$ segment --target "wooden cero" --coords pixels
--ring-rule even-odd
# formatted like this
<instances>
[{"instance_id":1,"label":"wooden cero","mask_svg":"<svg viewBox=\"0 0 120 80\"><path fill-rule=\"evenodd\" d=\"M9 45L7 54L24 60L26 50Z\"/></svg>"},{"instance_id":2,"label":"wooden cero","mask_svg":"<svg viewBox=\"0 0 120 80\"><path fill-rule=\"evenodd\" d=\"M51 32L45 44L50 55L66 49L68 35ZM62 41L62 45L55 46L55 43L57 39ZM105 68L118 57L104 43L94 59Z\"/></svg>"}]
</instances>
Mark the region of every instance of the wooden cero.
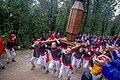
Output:
<instances>
[{"instance_id":1,"label":"wooden cero","mask_svg":"<svg viewBox=\"0 0 120 80\"><path fill-rule=\"evenodd\" d=\"M74 42L78 33L79 33L81 22L82 24L83 11L84 11L83 6L82 0L75 0L75 2L73 6L72 7L69 18L66 30L67 36L67 40L70 41Z\"/></svg>"},{"instance_id":2,"label":"wooden cero","mask_svg":"<svg viewBox=\"0 0 120 80\"><path fill-rule=\"evenodd\" d=\"M84 11L83 6L82 0L75 0L75 2L72 8L70 13L68 22L66 30L67 36L67 38L60 38L59 41L65 43L69 45L75 46L81 44L76 42L75 41L76 37L79 32L80 26L82 22L83 12ZM54 40L52 41L50 40L43 42L47 44L48 43L50 43L56 41Z\"/></svg>"}]
</instances>

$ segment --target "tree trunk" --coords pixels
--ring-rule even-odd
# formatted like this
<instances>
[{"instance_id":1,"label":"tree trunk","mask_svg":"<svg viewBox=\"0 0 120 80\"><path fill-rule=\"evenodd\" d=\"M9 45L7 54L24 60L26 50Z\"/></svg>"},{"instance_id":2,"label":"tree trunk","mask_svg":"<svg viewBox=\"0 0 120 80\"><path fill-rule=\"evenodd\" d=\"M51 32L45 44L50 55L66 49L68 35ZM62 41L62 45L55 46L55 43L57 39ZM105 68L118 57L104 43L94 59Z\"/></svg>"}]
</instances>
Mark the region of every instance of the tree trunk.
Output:
<instances>
[{"instance_id":1,"label":"tree trunk","mask_svg":"<svg viewBox=\"0 0 120 80\"><path fill-rule=\"evenodd\" d=\"M108 23L108 18L107 21L106 20L104 31L108 30L107 29Z\"/></svg>"},{"instance_id":2,"label":"tree trunk","mask_svg":"<svg viewBox=\"0 0 120 80\"><path fill-rule=\"evenodd\" d=\"M19 37L22 44L25 49L27 49L26 45L24 44L23 39L20 33L19 36Z\"/></svg>"},{"instance_id":3,"label":"tree trunk","mask_svg":"<svg viewBox=\"0 0 120 80\"><path fill-rule=\"evenodd\" d=\"M35 22L32 23L33 26L31 26L32 34L34 41L36 40L34 28L33 30L34 25L35 27Z\"/></svg>"},{"instance_id":4,"label":"tree trunk","mask_svg":"<svg viewBox=\"0 0 120 80\"><path fill-rule=\"evenodd\" d=\"M50 12L50 16L49 27L52 33L53 30L54 31L55 31L56 21L56 15L54 14L57 14L57 0L51 0L51 5L50 9L51 7ZM55 6L54 4L55 2Z\"/></svg>"},{"instance_id":5,"label":"tree trunk","mask_svg":"<svg viewBox=\"0 0 120 80\"><path fill-rule=\"evenodd\" d=\"M84 33L86 25L87 25L88 14L89 10L89 0L87 0L87 9L84 22L83 24L83 28L82 33Z\"/></svg>"},{"instance_id":6,"label":"tree trunk","mask_svg":"<svg viewBox=\"0 0 120 80\"><path fill-rule=\"evenodd\" d=\"M104 24L106 23L102 22L102 24L101 35L104 35Z\"/></svg>"}]
</instances>

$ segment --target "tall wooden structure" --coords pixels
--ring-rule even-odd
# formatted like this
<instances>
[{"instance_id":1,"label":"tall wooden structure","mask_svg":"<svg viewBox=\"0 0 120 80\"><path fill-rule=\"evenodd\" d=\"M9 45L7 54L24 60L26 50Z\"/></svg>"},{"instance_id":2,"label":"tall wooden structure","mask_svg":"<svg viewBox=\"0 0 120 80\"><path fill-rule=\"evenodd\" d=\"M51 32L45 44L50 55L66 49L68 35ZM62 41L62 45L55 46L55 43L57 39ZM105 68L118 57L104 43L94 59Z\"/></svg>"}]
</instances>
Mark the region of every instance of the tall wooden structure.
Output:
<instances>
[{"instance_id":1,"label":"tall wooden structure","mask_svg":"<svg viewBox=\"0 0 120 80\"><path fill-rule=\"evenodd\" d=\"M75 0L75 2L73 6L72 7L69 18L66 30L67 36L67 40L70 41L74 42L78 33L79 33L80 27L82 22L83 12L84 12L82 0Z\"/></svg>"},{"instance_id":2,"label":"tall wooden structure","mask_svg":"<svg viewBox=\"0 0 120 80\"><path fill-rule=\"evenodd\" d=\"M67 44L73 46L80 45L80 43L76 42L75 41L76 37L79 32L82 21L83 13L84 11L83 6L83 2L82 4L83 0L75 0L75 1L74 5L73 5L70 13L68 22L66 30L67 35L66 33L67 37L68 38L60 38L59 41ZM56 41L54 40L50 40L43 42L47 44L48 43L50 43Z\"/></svg>"}]
</instances>

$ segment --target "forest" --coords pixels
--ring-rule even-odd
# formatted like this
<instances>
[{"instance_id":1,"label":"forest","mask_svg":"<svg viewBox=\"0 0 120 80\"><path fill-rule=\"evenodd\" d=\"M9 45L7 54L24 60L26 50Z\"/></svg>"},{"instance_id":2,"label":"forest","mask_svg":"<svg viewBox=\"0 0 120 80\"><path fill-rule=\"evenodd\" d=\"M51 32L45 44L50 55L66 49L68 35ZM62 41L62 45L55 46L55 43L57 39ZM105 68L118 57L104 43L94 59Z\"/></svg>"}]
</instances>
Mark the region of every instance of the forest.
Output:
<instances>
[{"instance_id":1,"label":"forest","mask_svg":"<svg viewBox=\"0 0 120 80\"><path fill-rule=\"evenodd\" d=\"M40 37L44 39L47 39L49 36L49 31L54 31L57 33L59 32L61 36L65 36L66 34L66 28L70 12L71 8L74 3L75 0L0 0L0 34L4 41L6 41L11 33L15 33L17 35L19 43L20 43L23 48L29 48L29 47L33 42L35 40ZM87 34L87 33L99 35L99 36L104 35L109 35L120 34L120 14L119 16L120 10L120 0L80 0L83 1L84 7L84 14L81 27L80 28L80 34Z\"/></svg>"}]
</instances>

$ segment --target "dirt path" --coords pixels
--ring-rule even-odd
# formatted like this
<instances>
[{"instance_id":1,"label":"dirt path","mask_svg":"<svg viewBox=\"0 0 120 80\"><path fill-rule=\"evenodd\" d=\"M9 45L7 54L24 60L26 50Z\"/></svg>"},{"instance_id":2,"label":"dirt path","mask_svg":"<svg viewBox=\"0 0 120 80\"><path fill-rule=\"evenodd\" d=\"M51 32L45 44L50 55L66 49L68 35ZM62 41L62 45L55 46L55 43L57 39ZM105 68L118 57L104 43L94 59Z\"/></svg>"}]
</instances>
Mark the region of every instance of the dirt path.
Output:
<instances>
[{"instance_id":1,"label":"dirt path","mask_svg":"<svg viewBox=\"0 0 120 80\"><path fill-rule=\"evenodd\" d=\"M35 70L30 70L31 66L31 65L29 61L32 55L31 53L33 52L31 50L27 50L25 51L21 51L17 52L16 62L17 60L17 62L12 63L14 62L12 62L8 64L6 64L6 69L4 70L0 70L0 80L58 80L57 74L53 75L52 76L51 72L48 74L43 74L45 73L43 69L40 69L40 68L37 64ZM82 76L81 75L82 70L80 69L76 70L75 69L75 73L72 75L72 79L70 80L78 80L78 77ZM66 80L65 78L64 80Z\"/></svg>"}]
</instances>

